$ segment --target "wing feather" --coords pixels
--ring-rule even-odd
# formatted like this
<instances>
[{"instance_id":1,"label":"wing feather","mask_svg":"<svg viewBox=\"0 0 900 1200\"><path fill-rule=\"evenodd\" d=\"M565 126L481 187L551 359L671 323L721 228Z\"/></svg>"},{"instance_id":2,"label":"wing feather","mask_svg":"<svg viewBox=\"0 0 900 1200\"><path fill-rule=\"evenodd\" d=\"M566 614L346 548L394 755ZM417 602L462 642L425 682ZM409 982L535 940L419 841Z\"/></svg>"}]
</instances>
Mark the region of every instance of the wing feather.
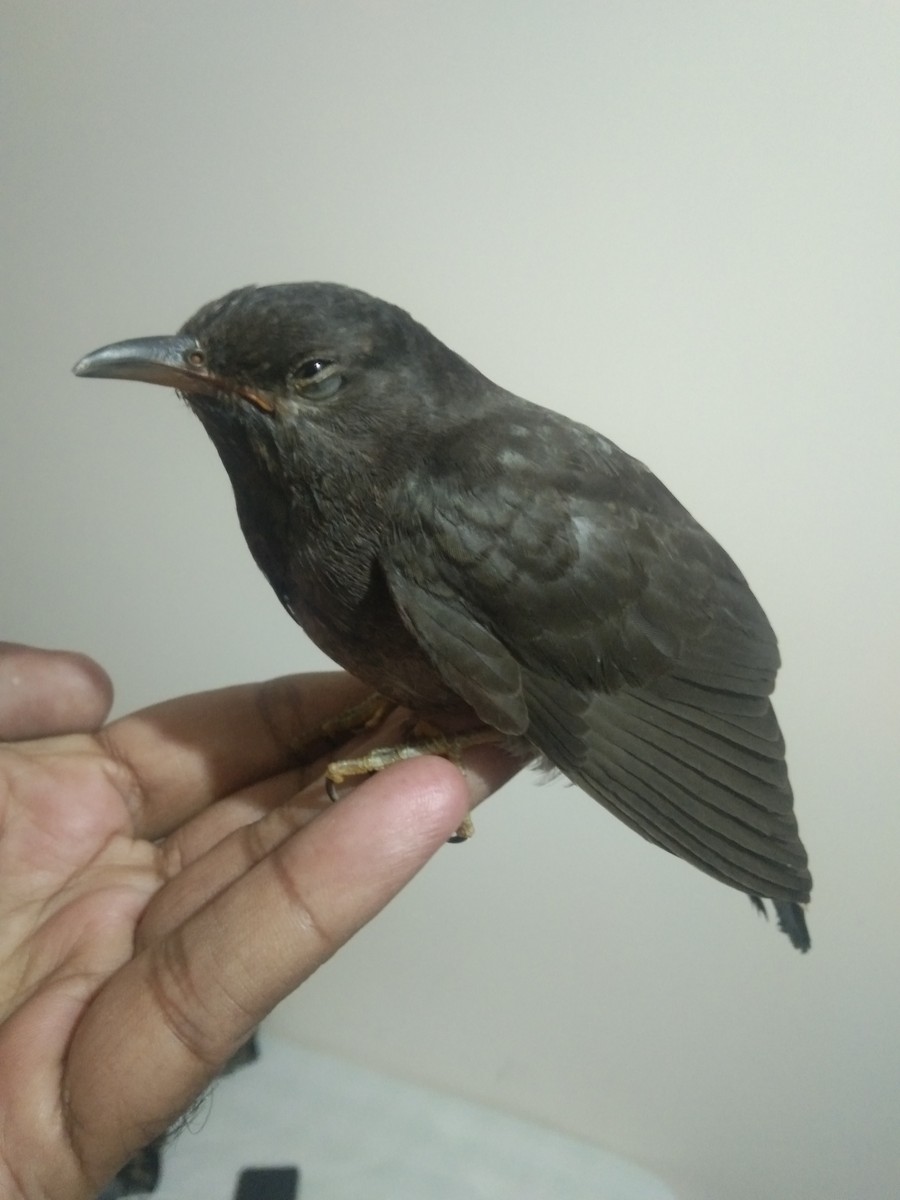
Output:
<instances>
[{"instance_id":1,"label":"wing feather","mask_svg":"<svg viewBox=\"0 0 900 1200\"><path fill-rule=\"evenodd\" d=\"M777 642L765 616L735 564L646 468L582 427L547 414L553 428L552 451L565 466L555 468L538 442L521 461L539 460L542 469L522 479L470 480L459 486L468 448L460 447L458 460L429 464L429 487L414 486L398 499L394 539L386 546L382 565L401 614L440 673L485 721L505 731L522 732L540 753L642 836L735 888L776 899L780 921L802 949L802 914L796 904L808 898L811 881L794 814L781 734L769 699L779 664Z\"/></svg>"}]
</instances>

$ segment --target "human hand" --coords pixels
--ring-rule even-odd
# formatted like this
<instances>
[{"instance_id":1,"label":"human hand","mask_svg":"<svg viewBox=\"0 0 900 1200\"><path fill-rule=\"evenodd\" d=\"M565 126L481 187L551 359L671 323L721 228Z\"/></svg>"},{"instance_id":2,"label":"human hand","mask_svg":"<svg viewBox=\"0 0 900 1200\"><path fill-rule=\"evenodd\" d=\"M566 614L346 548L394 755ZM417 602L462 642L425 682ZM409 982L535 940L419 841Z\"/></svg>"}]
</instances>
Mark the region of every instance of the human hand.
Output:
<instances>
[{"instance_id":1,"label":"human hand","mask_svg":"<svg viewBox=\"0 0 900 1200\"><path fill-rule=\"evenodd\" d=\"M102 669L83 657L0 644L0 738L32 738L0 746L0 1192L12 1200L93 1198L131 1155L167 1128L205 1088L268 1012L381 909L453 833L468 811L517 769L513 762L489 747L466 756L466 778L448 761L424 757L399 764L364 782L337 805L327 805L321 785L323 762L297 766L297 739L366 694L359 683L342 674L292 677L171 700L105 725L113 691Z\"/></svg>"}]
</instances>

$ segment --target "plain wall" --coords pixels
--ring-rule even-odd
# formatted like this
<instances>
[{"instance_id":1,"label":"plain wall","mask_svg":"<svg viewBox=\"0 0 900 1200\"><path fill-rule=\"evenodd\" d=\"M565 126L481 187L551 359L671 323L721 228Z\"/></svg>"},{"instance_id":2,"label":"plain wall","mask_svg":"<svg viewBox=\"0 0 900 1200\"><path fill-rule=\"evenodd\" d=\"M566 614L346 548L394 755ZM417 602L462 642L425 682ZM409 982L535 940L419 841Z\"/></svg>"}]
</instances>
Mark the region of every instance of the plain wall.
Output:
<instances>
[{"instance_id":1,"label":"plain wall","mask_svg":"<svg viewBox=\"0 0 900 1200\"><path fill-rule=\"evenodd\" d=\"M242 545L227 480L198 422L165 390L74 379L68 369L81 354L109 340L172 331L202 302L241 283L320 278L355 284L403 305L499 383L596 426L654 469L743 566L779 633L785 662L776 697L816 884L809 916L814 948L803 958L739 896L647 845L575 789L523 775L480 811L473 843L443 851L397 902L273 1016L272 1025L304 1042L528 1115L639 1159L693 1200L868 1200L900 1194L900 955L898 949L898 351L900 320L900 6L856 3L595 3L234 2L5 2L0 50L6 121L0 451L0 613L4 638L88 650L115 676L119 712L179 692L316 666L322 659L279 607Z\"/></svg>"}]
</instances>

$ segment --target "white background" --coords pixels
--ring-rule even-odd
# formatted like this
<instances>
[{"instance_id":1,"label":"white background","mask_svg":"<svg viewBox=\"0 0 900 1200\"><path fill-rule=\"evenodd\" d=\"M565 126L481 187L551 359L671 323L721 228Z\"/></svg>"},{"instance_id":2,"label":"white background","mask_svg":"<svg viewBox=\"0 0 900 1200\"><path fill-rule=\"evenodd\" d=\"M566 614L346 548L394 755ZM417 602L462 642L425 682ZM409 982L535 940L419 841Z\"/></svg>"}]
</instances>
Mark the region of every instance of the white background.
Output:
<instances>
[{"instance_id":1,"label":"white background","mask_svg":"<svg viewBox=\"0 0 900 1200\"><path fill-rule=\"evenodd\" d=\"M498 382L593 424L652 466L741 563L779 632L785 663L776 698L816 885L809 918L815 948L804 959L740 897L647 845L574 789L521 777L480 812L473 844L444 851L394 906L277 1013L276 1028L307 1043L534 1118L637 1159L694 1200L889 1198L899 1193L900 1048L897 477L900 296L900 7L886 3L455 3L118 0L5 2L1 51L6 121L0 466L0 613L4 637L88 650L114 674L120 711L179 692L314 666L321 661L258 576L237 530L228 482L198 422L164 389L73 379L68 368L83 353L112 339L172 331L203 301L242 283L319 278L354 284L401 304Z\"/></svg>"}]
</instances>

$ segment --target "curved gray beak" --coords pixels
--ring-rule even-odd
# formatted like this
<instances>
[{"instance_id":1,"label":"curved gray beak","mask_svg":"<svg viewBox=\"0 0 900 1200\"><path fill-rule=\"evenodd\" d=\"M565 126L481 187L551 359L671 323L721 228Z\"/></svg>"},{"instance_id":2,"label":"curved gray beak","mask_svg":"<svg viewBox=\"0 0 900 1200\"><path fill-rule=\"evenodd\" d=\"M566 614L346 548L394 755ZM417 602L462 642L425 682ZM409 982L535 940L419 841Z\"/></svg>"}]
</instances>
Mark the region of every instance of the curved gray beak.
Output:
<instances>
[{"instance_id":1,"label":"curved gray beak","mask_svg":"<svg viewBox=\"0 0 900 1200\"><path fill-rule=\"evenodd\" d=\"M173 388L183 394L218 395L226 393L248 401L265 413L274 413L276 405L272 398L248 384L237 384L220 378L209 370L204 352L196 339L184 334L133 339L105 346L83 357L73 368L74 374L84 377L111 378L143 381Z\"/></svg>"},{"instance_id":2,"label":"curved gray beak","mask_svg":"<svg viewBox=\"0 0 900 1200\"><path fill-rule=\"evenodd\" d=\"M201 391L209 388L211 377L205 365L205 356L194 338L183 335L174 335L133 339L105 346L85 356L74 366L73 371L77 376L138 380L170 387L186 393ZM196 361L191 361L192 356L196 356Z\"/></svg>"}]
</instances>

